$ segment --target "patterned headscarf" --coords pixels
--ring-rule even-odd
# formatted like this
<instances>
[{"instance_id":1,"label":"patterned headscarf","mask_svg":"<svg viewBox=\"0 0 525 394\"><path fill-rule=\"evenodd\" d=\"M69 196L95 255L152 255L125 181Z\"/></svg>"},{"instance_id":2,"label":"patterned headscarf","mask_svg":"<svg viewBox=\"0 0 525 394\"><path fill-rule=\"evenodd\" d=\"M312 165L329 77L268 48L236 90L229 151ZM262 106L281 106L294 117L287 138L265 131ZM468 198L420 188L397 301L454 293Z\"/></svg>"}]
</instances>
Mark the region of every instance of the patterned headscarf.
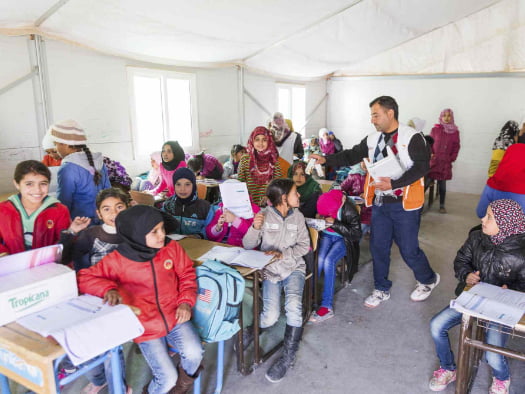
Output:
<instances>
[{"instance_id":1,"label":"patterned headscarf","mask_svg":"<svg viewBox=\"0 0 525 394\"><path fill-rule=\"evenodd\" d=\"M255 183L256 184L261 185L269 183L274 174L274 168L279 156L275 143L270 131L261 125L253 130L248 140L247 149L250 159L250 172ZM268 143L266 150L260 152L255 149L253 144L255 139L258 135L262 135L266 136Z\"/></svg>"},{"instance_id":2,"label":"patterned headscarf","mask_svg":"<svg viewBox=\"0 0 525 394\"><path fill-rule=\"evenodd\" d=\"M493 146L493 150L499 149L506 150L510 145L514 144L514 137L517 136L520 130L519 126L517 122L512 120L508 120L502 128L498 136L495 140Z\"/></svg>"},{"instance_id":3,"label":"patterned headscarf","mask_svg":"<svg viewBox=\"0 0 525 394\"><path fill-rule=\"evenodd\" d=\"M441 126L443 126L445 132L451 134L455 132L458 132L458 128L455 124L453 111L449 108L446 108L440 113L439 122ZM443 117L446 112L450 112L450 122L448 123L444 123L443 121Z\"/></svg>"},{"instance_id":4,"label":"patterned headscarf","mask_svg":"<svg viewBox=\"0 0 525 394\"><path fill-rule=\"evenodd\" d=\"M504 240L512 235L525 233L525 215L519 203L513 200L507 199L493 200L489 205L491 208L499 230L499 232L495 235L490 236L491 241L496 245L501 244Z\"/></svg>"}]
</instances>

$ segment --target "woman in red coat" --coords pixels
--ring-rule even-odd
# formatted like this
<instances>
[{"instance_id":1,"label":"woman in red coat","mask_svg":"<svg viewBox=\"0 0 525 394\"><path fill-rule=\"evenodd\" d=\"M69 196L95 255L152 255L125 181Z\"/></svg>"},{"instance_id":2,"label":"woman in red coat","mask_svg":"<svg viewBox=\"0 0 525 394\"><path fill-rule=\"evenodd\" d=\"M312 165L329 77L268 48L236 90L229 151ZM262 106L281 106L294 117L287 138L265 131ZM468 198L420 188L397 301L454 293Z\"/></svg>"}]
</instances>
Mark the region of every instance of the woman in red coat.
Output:
<instances>
[{"instance_id":1,"label":"woman in red coat","mask_svg":"<svg viewBox=\"0 0 525 394\"><path fill-rule=\"evenodd\" d=\"M459 131L454 122L454 117L452 109L444 109L441 113L439 119L439 123L434 126L431 131L431 136L434 140L432 157L430 161L430 169L428 177L437 181L440 200L440 213L446 213L445 205L446 187L446 181L452 179L452 163L456 160L460 147L460 142Z\"/></svg>"}]
</instances>

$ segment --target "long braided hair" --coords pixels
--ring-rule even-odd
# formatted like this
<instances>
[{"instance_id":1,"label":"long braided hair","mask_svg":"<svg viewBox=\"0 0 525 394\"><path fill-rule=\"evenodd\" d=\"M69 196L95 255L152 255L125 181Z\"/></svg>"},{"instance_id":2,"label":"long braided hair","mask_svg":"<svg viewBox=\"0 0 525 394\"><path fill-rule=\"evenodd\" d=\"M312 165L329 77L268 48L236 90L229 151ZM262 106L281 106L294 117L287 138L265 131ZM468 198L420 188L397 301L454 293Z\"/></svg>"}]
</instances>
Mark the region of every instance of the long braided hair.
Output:
<instances>
[{"instance_id":1,"label":"long braided hair","mask_svg":"<svg viewBox=\"0 0 525 394\"><path fill-rule=\"evenodd\" d=\"M98 186L101 180L102 174L95 167L91 151L90 150L87 146L88 145L74 145L76 146L71 146L76 149L80 149L86 154L88 161L89 165L93 168L94 172L94 178L95 185L97 185Z\"/></svg>"}]
</instances>

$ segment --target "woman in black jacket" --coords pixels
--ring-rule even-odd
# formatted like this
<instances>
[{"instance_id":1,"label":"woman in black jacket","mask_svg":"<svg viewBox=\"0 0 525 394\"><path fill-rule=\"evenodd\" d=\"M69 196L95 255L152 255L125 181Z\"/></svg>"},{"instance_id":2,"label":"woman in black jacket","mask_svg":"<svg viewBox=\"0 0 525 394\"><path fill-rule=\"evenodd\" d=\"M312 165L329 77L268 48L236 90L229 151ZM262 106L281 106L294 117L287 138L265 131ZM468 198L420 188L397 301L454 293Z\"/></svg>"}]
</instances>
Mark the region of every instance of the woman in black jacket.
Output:
<instances>
[{"instance_id":1,"label":"woman in black jacket","mask_svg":"<svg viewBox=\"0 0 525 394\"><path fill-rule=\"evenodd\" d=\"M321 195L317 202L317 211L331 226L321 233L318 256L318 274L324 271L324 282L322 300L320 308L312 314L310 321L315 323L326 320L334 316L333 309L333 301L336 267L337 261L346 256L345 261L352 276L357 269L359 253L358 245L361 235L361 231L359 214L353 202L340 190L332 190Z\"/></svg>"},{"instance_id":2,"label":"woman in black jacket","mask_svg":"<svg viewBox=\"0 0 525 394\"><path fill-rule=\"evenodd\" d=\"M486 215L482 219L482 229L471 232L468 239L458 252L454 262L454 269L457 278L460 282L459 293L466 285L473 286L481 282L525 292L525 216L519 204L513 200L502 199L490 202ZM429 386L432 391L443 391L447 385L456 379L456 367L447 332L453 327L460 324L462 314L454 309L447 307L433 317L430 324L431 334L435 343L437 355L440 361L440 368L434 372L433 378L429 381ZM501 355L491 352L486 352L486 358L493 371L493 381L489 393L508 393L510 382L510 375L506 359ZM497 329L499 325L492 323L494 329L488 329L486 333L486 343L502 347L505 346L508 335Z\"/></svg>"}]
</instances>

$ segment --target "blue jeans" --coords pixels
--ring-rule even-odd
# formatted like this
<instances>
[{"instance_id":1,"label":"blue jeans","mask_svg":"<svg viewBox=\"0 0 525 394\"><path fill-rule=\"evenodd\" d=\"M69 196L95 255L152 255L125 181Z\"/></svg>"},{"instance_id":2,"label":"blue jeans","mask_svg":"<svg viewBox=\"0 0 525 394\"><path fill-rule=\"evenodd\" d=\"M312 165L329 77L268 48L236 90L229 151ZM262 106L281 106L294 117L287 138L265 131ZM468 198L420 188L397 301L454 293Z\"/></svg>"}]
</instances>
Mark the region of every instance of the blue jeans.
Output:
<instances>
[{"instance_id":1,"label":"blue jeans","mask_svg":"<svg viewBox=\"0 0 525 394\"><path fill-rule=\"evenodd\" d=\"M398 246L402 257L405 262L412 270L417 281L423 284L429 284L434 283L436 276L429 263L425 254L419 247L418 237L420 217L420 210L408 211L404 210L401 203L385 203L380 206L374 205L372 211L370 247L373 260L373 269L375 290L389 291L393 283L388 279L390 263L390 252L394 240Z\"/></svg>"},{"instance_id":2,"label":"blue jeans","mask_svg":"<svg viewBox=\"0 0 525 394\"><path fill-rule=\"evenodd\" d=\"M448 332L451 328L461 323L462 317L461 313L449 307L445 307L442 311L437 314L431 319L430 326L431 335L434 341L441 368L449 370L455 370L456 366L453 353L451 349ZM493 371L494 377L500 380L505 380L509 379L510 375L507 361L504 356L491 352L486 352L485 356L488 363ZM501 326L496 323L489 323L490 329L486 329L486 343L492 345L504 347L508 338L508 334L502 333L497 329Z\"/></svg>"},{"instance_id":3,"label":"blue jeans","mask_svg":"<svg viewBox=\"0 0 525 394\"><path fill-rule=\"evenodd\" d=\"M274 283L268 280L263 280L263 310L260 317L260 327L265 328L273 326L280 316L280 303L281 289L284 288L285 298L285 306L287 325L295 327L302 327L302 298L305 280L305 273L297 270L291 273L288 277L281 281Z\"/></svg>"},{"instance_id":4,"label":"blue jeans","mask_svg":"<svg viewBox=\"0 0 525 394\"><path fill-rule=\"evenodd\" d=\"M168 352L168 344L174 348L179 352L181 359L181 365L187 374L191 376L195 374L202 360L204 351L202 347L200 338L191 321L178 324L164 337L143 342L138 344L144 357L152 372L153 378L148 387L148 393L153 394L158 394L167 393L176 383L178 375L177 371Z\"/></svg>"},{"instance_id":5,"label":"blue jeans","mask_svg":"<svg viewBox=\"0 0 525 394\"><path fill-rule=\"evenodd\" d=\"M107 382L108 384L108 392L112 393L115 392L112 378L111 357L107 357L104 363L92 369L85 374L87 379L92 383L97 386L101 386ZM125 379L125 365L124 356L121 348L118 353L120 360L122 377L123 387L126 388ZM98 358L101 356L96 356L93 360Z\"/></svg>"},{"instance_id":6,"label":"blue jeans","mask_svg":"<svg viewBox=\"0 0 525 394\"><path fill-rule=\"evenodd\" d=\"M330 235L323 233L320 240L318 258L318 271L319 277L323 271L324 273L324 282L321 306L332 310L334 290L336 265L339 260L346 255L346 247L343 238L338 236Z\"/></svg>"}]
</instances>

